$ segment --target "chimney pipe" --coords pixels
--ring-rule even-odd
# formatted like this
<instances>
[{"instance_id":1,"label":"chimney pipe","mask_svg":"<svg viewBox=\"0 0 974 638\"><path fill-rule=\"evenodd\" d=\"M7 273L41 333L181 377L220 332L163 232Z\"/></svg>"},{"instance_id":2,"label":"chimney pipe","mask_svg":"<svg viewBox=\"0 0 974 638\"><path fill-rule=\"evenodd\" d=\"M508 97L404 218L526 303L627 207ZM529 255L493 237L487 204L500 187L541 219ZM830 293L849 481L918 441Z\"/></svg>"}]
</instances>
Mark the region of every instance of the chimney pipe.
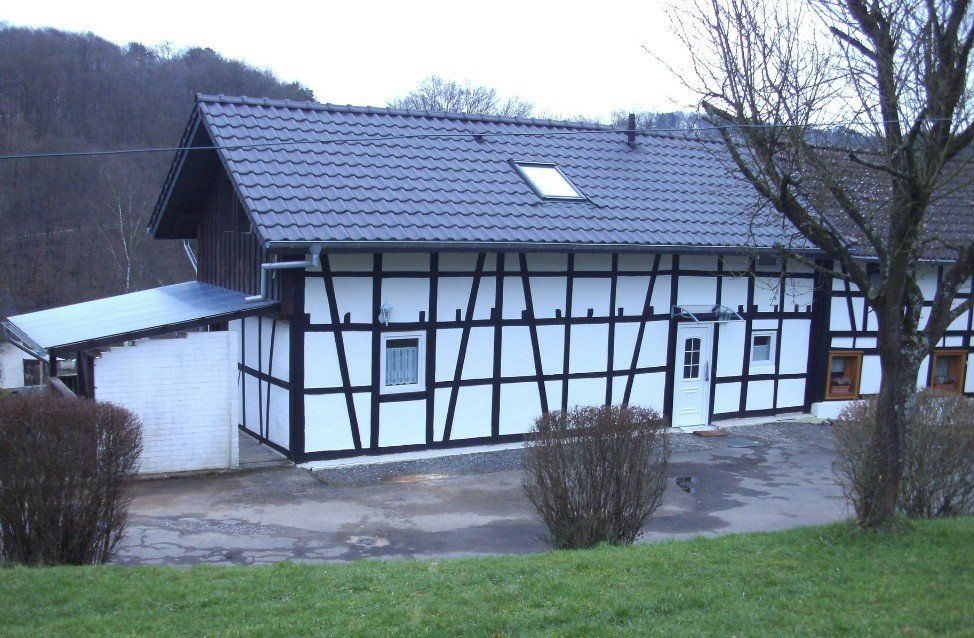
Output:
<instances>
[{"instance_id":1,"label":"chimney pipe","mask_svg":"<svg viewBox=\"0 0 974 638\"><path fill-rule=\"evenodd\" d=\"M630 148L634 149L637 147L636 140L636 119L634 113L630 113L628 116L627 131L627 142Z\"/></svg>"}]
</instances>

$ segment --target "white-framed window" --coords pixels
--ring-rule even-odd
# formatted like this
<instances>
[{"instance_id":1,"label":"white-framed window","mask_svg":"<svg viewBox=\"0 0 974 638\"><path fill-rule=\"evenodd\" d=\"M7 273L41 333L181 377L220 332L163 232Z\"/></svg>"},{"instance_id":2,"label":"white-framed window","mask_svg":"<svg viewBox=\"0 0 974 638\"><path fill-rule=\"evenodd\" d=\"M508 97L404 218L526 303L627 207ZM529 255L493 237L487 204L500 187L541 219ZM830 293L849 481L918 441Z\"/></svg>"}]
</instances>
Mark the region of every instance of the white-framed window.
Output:
<instances>
[{"instance_id":1,"label":"white-framed window","mask_svg":"<svg viewBox=\"0 0 974 638\"><path fill-rule=\"evenodd\" d=\"M775 331L762 330L753 332L751 338L751 349L750 362L753 367L758 367L773 368L774 364L775 342L777 336Z\"/></svg>"},{"instance_id":2,"label":"white-framed window","mask_svg":"<svg viewBox=\"0 0 974 638\"><path fill-rule=\"evenodd\" d=\"M425 390L425 336L421 333L388 333L381 336L380 370L381 392L386 393L394 393L420 391Z\"/></svg>"},{"instance_id":3,"label":"white-framed window","mask_svg":"<svg viewBox=\"0 0 974 638\"><path fill-rule=\"evenodd\" d=\"M514 165L526 182L544 199L581 200L585 199L581 193L561 170L553 164L522 162L515 162Z\"/></svg>"}]
</instances>

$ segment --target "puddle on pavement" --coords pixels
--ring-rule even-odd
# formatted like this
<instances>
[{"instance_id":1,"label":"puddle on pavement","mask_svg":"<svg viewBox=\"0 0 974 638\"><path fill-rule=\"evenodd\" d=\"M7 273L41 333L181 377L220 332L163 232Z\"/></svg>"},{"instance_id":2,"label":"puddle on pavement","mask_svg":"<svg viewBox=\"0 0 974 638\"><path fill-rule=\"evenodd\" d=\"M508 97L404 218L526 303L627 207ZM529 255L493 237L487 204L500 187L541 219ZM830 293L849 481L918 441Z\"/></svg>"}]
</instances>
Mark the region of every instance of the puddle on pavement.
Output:
<instances>
[{"instance_id":1,"label":"puddle on pavement","mask_svg":"<svg viewBox=\"0 0 974 638\"><path fill-rule=\"evenodd\" d=\"M696 494L697 492L696 484L698 483L698 478L693 476L682 476L676 478L676 485L685 492L692 495Z\"/></svg>"}]
</instances>

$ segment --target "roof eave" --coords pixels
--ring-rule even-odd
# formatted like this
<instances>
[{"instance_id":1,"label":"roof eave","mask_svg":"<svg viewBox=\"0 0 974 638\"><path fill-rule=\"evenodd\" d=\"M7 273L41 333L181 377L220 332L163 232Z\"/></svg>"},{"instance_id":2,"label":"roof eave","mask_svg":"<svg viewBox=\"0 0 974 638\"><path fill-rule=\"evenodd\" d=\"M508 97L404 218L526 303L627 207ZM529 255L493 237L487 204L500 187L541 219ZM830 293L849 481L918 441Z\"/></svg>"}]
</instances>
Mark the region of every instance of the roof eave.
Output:
<instances>
[{"instance_id":1,"label":"roof eave","mask_svg":"<svg viewBox=\"0 0 974 638\"><path fill-rule=\"evenodd\" d=\"M370 251L443 251L456 252L485 250L499 252L620 252L723 254L782 253L781 249L773 246L766 247L738 245L704 246L669 244L589 244L566 242L507 242L475 241L324 241L295 240L291 241L270 241L263 243L266 250L273 252L292 252L318 246L331 251L363 252ZM820 255L822 250L815 248L789 250L789 252L805 255Z\"/></svg>"}]
</instances>

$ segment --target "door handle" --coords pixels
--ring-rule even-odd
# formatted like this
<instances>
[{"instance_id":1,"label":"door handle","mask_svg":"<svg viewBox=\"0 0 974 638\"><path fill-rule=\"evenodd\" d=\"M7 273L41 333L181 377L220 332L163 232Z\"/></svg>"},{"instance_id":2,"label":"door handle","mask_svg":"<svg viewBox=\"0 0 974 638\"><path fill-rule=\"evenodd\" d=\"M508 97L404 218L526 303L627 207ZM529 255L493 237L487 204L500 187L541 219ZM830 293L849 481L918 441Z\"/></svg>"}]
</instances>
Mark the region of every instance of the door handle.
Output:
<instances>
[{"instance_id":1,"label":"door handle","mask_svg":"<svg viewBox=\"0 0 974 638\"><path fill-rule=\"evenodd\" d=\"M704 365L704 380L706 381L710 381L710 368L709 361L707 361Z\"/></svg>"}]
</instances>

